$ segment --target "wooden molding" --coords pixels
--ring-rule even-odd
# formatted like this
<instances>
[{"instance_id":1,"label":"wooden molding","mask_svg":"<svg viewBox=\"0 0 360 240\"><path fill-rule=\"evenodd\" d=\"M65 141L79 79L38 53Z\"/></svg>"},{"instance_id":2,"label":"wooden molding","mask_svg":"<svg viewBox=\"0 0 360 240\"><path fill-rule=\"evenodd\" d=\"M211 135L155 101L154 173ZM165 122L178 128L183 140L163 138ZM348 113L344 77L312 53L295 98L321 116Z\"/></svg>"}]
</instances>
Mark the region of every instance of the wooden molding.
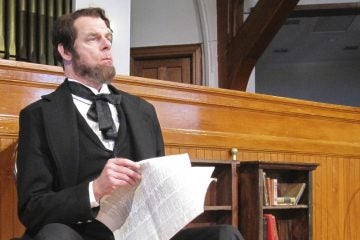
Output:
<instances>
[{"instance_id":1,"label":"wooden molding","mask_svg":"<svg viewBox=\"0 0 360 240\"><path fill-rule=\"evenodd\" d=\"M156 80L124 76L115 76L114 85L123 90L145 98L155 105L158 113L161 125L164 130L165 142L171 146L178 146L227 149L233 147L254 151L262 149L267 151L290 152L305 154L310 154L338 156L359 156L360 148L358 137L360 130L357 126L360 124L360 112L357 108L342 106L250 93ZM0 74L4 74L0 80L0 94L5 97L2 101L2 117L0 121L6 126L1 130L13 135L17 130L15 121L19 110L44 95L52 91L64 79L60 68L49 68L39 65L10 62L0 62ZM6 114L11 118L3 118ZM15 98L20 101L11 101Z\"/></svg>"}]
</instances>

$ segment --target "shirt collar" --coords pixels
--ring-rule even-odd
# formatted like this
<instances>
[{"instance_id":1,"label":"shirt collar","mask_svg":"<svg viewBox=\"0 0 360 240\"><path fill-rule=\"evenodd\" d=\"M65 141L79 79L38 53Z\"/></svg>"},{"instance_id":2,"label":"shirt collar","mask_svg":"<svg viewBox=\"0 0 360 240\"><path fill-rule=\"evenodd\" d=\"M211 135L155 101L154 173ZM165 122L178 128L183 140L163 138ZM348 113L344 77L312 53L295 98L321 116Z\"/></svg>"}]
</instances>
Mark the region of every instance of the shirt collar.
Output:
<instances>
[{"instance_id":1,"label":"shirt collar","mask_svg":"<svg viewBox=\"0 0 360 240\"><path fill-rule=\"evenodd\" d=\"M92 87L86 85L77 80L69 78L68 77L68 81L71 81L79 83L88 88L96 95L99 94L109 94L112 92L109 89L108 84L103 84L99 91L96 89Z\"/></svg>"}]
</instances>

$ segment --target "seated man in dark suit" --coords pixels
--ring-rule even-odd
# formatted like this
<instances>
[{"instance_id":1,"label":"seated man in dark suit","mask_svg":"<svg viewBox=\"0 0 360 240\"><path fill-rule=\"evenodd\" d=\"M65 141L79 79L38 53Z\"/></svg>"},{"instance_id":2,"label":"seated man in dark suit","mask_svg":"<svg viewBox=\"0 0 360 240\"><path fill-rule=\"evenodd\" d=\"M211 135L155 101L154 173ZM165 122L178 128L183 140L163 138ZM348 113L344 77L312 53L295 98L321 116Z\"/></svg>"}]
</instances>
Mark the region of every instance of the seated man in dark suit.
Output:
<instances>
[{"instance_id":1,"label":"seated man in dark suit","mask_svg":"<svg viewBox=\"0 0 360 240\"><path fill-rule=\"evenodd\" d=\"M66 79L55 91L23 109L20 114L20 126L17 165L18 169L17 182L19 209L19 218L26 228L24 239L105 240L114 239L113 233L104 225L95 219L101 198L118 188L136 184L142 179L137 161L164 155L164 146L160 127L154 107L143 99L116 89L110 84L115 74L111 52L112 42L112 33L109 22L103 10L98 8L81 9L69 15L61 16L54 25L53 36L53 43L56 57L63 67ZM230 226L215 226L181 231L172 239L242 239L240 233Z\"/></svg>"}]
</instances>

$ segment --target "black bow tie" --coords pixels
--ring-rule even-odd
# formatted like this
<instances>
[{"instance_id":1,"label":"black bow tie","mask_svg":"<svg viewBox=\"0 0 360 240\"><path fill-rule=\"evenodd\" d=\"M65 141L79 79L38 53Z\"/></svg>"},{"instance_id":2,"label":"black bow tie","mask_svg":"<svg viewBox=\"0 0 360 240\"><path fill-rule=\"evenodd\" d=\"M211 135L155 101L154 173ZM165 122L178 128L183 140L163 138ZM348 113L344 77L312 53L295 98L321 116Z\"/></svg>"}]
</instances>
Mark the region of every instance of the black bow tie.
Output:
<instances>
[{"instance_id":1,"label":"black bow tie","mask_svg":"<svg viewBox=\"0 0 360 240\"><path fill-rule=\"evenodd\" d=\"M121 94L101 94L95 95L90 89L79 83L71 81L68 81L68 85L72 94L83 98L92 101L89 111L88 110L87 115L90 119L99 123L99 127L105 139L111 139L115 140L117 136L117 132L111 113L108 103L116 105L120 105L121 101Z\"/></svg>"}]
</instances>

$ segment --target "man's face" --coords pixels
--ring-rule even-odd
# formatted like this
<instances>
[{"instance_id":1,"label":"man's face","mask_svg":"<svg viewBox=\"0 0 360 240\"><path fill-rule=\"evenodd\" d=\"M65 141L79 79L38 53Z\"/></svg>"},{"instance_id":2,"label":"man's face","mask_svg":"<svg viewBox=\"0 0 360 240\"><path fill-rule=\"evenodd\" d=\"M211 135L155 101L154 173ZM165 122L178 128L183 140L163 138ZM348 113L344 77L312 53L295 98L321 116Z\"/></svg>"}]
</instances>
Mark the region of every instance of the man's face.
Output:
<instances>
[{"instance_id":1,"label":"man's face","mask_svg":"<svg viewBox=\"0 0 360 240\"><path fill-rule=\"evenodd\" d=\"M93 81L100 83L110 83L115 74L115 69L113 65L111 50L112 40L112 32L101 18L89 17L81 17L75 20L74 25L77 32L77 36L74 45L75 52L73 54L73 67L75 72L81 76L90 78Z\"/></svg>"}]
</instances>

